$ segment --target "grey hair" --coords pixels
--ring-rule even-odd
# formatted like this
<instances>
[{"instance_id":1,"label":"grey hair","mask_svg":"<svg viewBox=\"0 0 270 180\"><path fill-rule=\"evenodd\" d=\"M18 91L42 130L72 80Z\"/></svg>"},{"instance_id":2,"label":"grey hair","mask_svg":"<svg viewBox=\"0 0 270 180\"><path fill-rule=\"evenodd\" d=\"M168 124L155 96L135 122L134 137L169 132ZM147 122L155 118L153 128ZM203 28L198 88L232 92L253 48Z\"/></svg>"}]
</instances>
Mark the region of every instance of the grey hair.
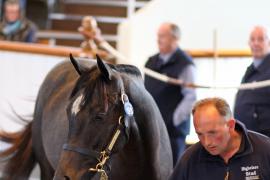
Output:
<instances>
[{"instance_id":1,"label":"grey hair","mask_svg":"<svg viewBox=\"0 0 270 180\"><path fill-rule=\"evenodd\" d=\"M221 116L222 116L227 120L231 119L233 117L232 112L227 102L222 98L216 97L212 97L214 98L206 98L199 101L193 106L192 113L194 115L196 111L197 110L203 107L210 106L214 106Z\"/></svg>"},{"instance_id":2,"label":"grey hair","mask_svg":"<svg viewBox=\"0 0 270 180\"><path fill-rule=\"evenodd\" d=\"M181 34L181 30L180 30L179 26L173 23L169 23L170 25L171 30L173 37L177 38L175 39L180 39Z\"/></svg>"},{"instance_id":3,"label":"grey hair","mask_svg":"<svg viewBox=\"0 0 270 180\"><path fill-rule=\"evenodd\" d=\"M270 38L269 35L269 27L266 27L261 25L257 25L255 26L254 26L251 32L251 34L254 30L259 29L263 30L264 32L265 37L268 39Z\"/></svg>"},{"instance_id":4,"label":"grey hair","mask_svg":"<svg viewBox=\"0 0 270 180\"><path fill-rule=\"evenodd\" d=\"M6 0L4 4L6 5L4 6L12 4L13 5L14 4L18 4L20 7L20 1L18 0Z\"/></svg>"}]
</instances>

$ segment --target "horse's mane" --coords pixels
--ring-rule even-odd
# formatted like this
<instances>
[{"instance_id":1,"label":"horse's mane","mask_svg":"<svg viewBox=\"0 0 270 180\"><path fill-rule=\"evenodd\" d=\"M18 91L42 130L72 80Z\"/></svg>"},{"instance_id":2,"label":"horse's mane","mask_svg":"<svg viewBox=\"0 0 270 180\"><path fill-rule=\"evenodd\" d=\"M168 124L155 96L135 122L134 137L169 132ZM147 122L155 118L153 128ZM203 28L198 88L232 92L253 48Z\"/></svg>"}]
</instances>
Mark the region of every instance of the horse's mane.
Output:
<instances>
[{"instance_id":1,"label":"horse's mane","mask_svg":"<svg viewBox=\"0 0 270 180\"><path fill-rule=\"evenodd\" d=\"M141 73L138 68L132 65L120 64L119 64L115 66L115 69L119 72L126 73L132 75L138 76L142 76Z\"/></svg>"},{"instance_id":2,"label":"horse's mane","mask_svg":"<svg viewBox=\"0 0 270 180\"><path fill-rule=\"evenodd\" d=\"M97 70L98 70L96 66L93 66L93 67L89 69L90 70L86 72L86 74L81 76L77 82L72 92L70 97L73 97L82 87L86 87L85 91L89 93L85 93L87 94L92 94L88 92L93 90L93 86L89 87L85 84L91 79L94 79L99 80ZM132 65L120 64L116 65L108 65L113 69L121 73L125 73L131 75L140 77L142 76L141 73L138 68Z\"/></svg>"},{"instance_id":3,"label":"horse's mane","mask_svg":"<svg viewBox=\"0 0 270 180\"><path fill-rule=\"evenodd\" d=\"M142 75L139 69L136 67L132 65L124 64L119 64L115 65L111 64L108 64L111 68L116 70L117 71L121 73L126 73L132 75L138 76L142 76ZM90 61L92 65L94 62L95 64L96 60L91 60L84 58L80 58L79 60L87 66L87 64L88 66ZM97 68L96 66L93 66L89 68L92 69L92 70Z\"/></svg>"}]
</instances>

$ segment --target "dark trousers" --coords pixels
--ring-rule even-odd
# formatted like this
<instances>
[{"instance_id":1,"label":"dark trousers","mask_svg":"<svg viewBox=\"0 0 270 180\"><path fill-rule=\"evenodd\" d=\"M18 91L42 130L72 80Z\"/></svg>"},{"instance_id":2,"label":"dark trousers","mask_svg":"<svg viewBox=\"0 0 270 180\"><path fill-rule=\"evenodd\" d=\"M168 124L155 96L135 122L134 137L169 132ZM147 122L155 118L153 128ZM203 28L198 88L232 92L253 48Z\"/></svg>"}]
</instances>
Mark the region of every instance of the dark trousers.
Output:
<instances>
[{"instance_id":1,"label":"dark trousers","mask_svg":"<svg viewBox=\"0 0 270 180\"><path fill-rule=\"evenodd\" d=\"M179 137L170 137L171 147L172 147L173 161L173 166L175 166L177 162L177 161L181 155L182 155L185 150L186 146L185 140L186 136L181 136Z\"/></svg>"}]
</instances>

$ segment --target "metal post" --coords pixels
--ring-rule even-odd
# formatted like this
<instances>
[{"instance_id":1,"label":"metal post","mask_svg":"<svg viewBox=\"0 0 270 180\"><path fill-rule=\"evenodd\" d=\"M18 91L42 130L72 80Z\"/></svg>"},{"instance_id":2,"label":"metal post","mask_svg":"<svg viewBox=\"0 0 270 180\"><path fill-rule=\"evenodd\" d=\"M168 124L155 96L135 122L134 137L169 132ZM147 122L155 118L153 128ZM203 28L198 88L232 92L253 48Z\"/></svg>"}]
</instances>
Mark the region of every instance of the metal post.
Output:
<instances>
[{"instance_id":1,"label":"metal post","mask_svg":"<svg viewBox=\"0 0 270 180\"><path fill-rule=\"evenodd\" d=\"M127 12L127 16L128 18L132 17L133 13L134 14L136 6L136 0L128 0Z\"/></svg>"}]
</instances>

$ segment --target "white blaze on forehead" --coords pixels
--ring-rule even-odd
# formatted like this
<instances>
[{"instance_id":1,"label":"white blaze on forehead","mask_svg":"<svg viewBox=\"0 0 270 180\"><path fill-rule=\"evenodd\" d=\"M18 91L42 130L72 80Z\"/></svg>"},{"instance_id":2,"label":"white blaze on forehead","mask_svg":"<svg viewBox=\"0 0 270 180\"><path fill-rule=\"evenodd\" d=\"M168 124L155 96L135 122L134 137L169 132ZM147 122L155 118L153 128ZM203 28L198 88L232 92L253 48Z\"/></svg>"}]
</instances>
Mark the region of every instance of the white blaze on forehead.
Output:
<instances>
[{"instance_id":1,"label":"white blaze on forehead","mask_svg":"<svg viewBox=\"0 0 270 180\"><path fill-rule=\"evenodd\" d=\"M76 115L80 110L80 105L82 102L84 97L82 93L81 95L77 97L72 106L71 113L72 111L72 114Z\"/></svg>"}]
</instances>

